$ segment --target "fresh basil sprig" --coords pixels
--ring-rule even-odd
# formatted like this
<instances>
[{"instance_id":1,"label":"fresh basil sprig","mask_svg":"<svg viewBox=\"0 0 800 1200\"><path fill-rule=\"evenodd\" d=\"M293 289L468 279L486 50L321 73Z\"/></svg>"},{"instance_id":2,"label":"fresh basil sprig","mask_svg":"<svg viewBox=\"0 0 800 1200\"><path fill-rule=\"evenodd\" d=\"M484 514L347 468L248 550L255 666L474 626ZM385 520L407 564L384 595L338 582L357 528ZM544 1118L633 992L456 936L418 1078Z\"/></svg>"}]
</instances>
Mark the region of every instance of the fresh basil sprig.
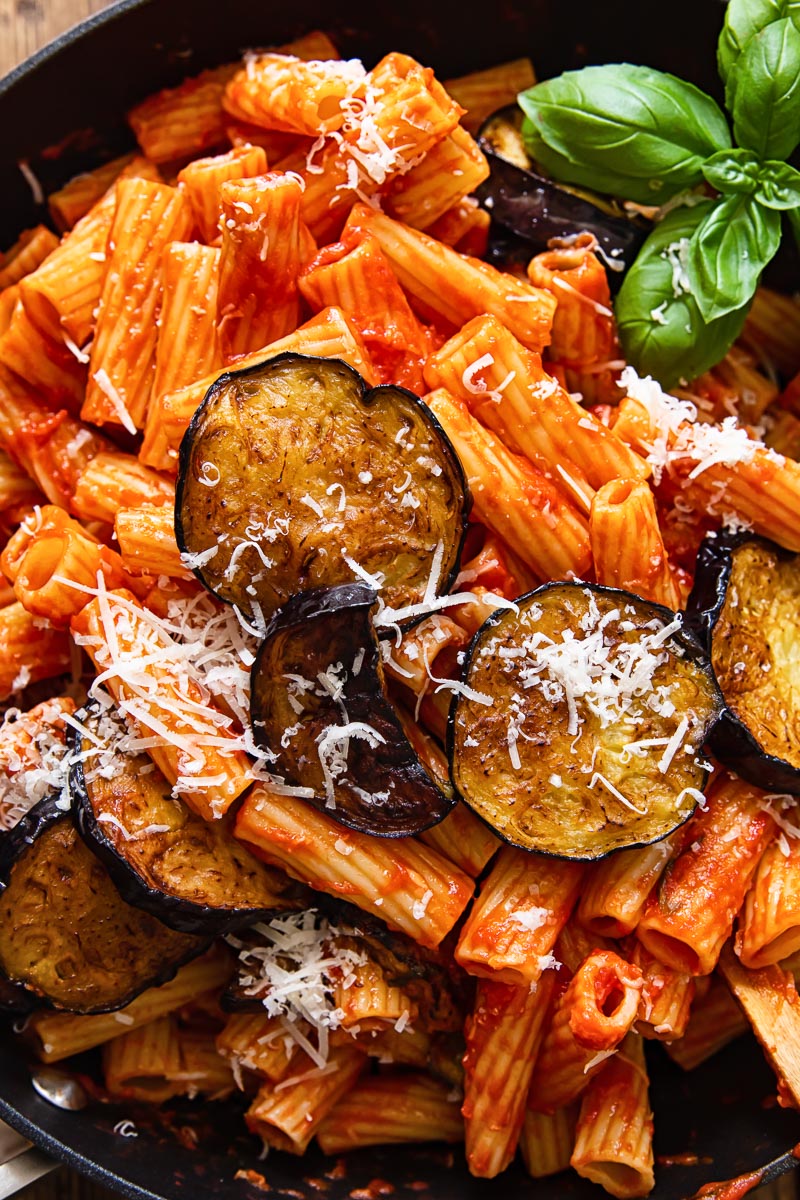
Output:
<instances>
[{"instance_id":1,"label":"fresh basil sprig","mask_svg":"<svg viewBox=\"0 0 800 1200\"><path fill-rule=\"evenodd\" d=\"M716 103L693 85L649 68L623 64L611 67L589 67L563 74L522 94L518 101L532 123L524 129L531 153L547 169L556 170L564 181L621 195L640 204L655 205L702 181L702 163L716 152L732 146L726 119Z\"/></svg>"},{"instance_id":2,"label":"fresh basil sprig","mask_svg":"<svg viewBox=\"0 0 800 1200\"><path fill-rule=\"evenodd\" d=\"M747 312L747 305L710 322L703 318L690 285L687 268L690 239L715 206L709 201L696 206L673 209L656 227L629 269L615 304L618 327L627 358L641 374L654 376L668 389L683 380L695 378L718 362L741 331Z\"/></svg>"},{"instance_id":3,"label":"fresh basil sprig","mask_svg":"<svg viewBox=\"0 0 800 1200\"><path fill-rule=\"evenodd\" d=\"M800 142L800 0L730 0L718 46L718 64L733 125L734 144L725 115L710 96L672 75L626 63L586 68L538 84L517 97L525 115L523 133L530 156L555 178L642 204L666 207L667 215L655 226L626 277L616 301L621 340L627 359L668 386L695 376L722 359L741 328L763 270L779 248L782 210L800 241L800 173L784 161ZM687 199L693 207L673 207Z\"/></svg>"}]
</instances>

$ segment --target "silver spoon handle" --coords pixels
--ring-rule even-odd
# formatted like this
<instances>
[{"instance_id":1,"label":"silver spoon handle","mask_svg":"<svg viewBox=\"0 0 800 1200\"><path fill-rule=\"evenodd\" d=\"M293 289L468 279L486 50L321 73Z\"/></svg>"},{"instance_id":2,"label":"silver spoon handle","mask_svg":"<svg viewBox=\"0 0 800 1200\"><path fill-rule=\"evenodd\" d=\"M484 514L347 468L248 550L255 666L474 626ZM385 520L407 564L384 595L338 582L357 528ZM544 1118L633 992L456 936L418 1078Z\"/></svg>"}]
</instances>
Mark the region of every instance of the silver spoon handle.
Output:
<instances>
[{"instance_id":1,"label":"silver spoon handle","mask_svg":"<svg viewBox=\"0 0 800 1200\"><path fill-rule=\"evenodd\" d=\"M0 1121L0 1200L5 1200L23 1188L56 1168L58 1164L29 1143L28 1141L5 1124Z\"/></svg>"}]
</instances>

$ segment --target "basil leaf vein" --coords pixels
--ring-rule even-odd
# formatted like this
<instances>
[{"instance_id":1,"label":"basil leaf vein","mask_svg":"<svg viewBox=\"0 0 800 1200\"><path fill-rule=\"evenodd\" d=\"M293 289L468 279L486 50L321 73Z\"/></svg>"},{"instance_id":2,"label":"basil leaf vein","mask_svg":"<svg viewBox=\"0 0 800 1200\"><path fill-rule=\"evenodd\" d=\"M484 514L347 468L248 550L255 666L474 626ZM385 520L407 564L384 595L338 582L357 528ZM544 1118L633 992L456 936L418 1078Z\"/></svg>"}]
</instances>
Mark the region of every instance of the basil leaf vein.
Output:
<instances>
[{"instance_id":1,"label":"basil leaf vein","mask_svg":"<svg viewBox=\"0 0 800 1200\"><path fill-rule=\"evenodd\" d=\"M665 389L695 378L722 360L741 330L750 304L709 323L705 320L691 291L686 269L686 259L691 237L698 226L715 206L711 200L693 207L675 209L657 225L645 242L636 260L628 270L615 304L620 338L625 357L641 375L653 375Z\"/></svg>"},{"instance_id":2,"label":"basil leaf vein","mask_svg":"<svg viewBox=\"0 0 800 1200\"><path fill-rule=\"evenodd\" d=\"M750 195L733 195L714 204L697 226L690 240L687 257L687 269L692 293L704 320L710 322L738 309L752 298L764 267L774 255L780 240L781 226L779 213L762 206Z\"/></svg>"},{"instance_id":3,"label":"basil leaf vein","mask_svg":"<svg viewBox=\"0 0 800 1200\"><path fill-rule=\"evenodd\" d=\"M521 93L518 100L528 119L522 126L527 148L544 169L559 179L599 191L609 192L643 204L661 204L678 192L702 182L702 163L717 151L731 148L731 138L725 116L714 100L689 83L650 68L623 64L610 64L566 73Z\"/></svg>"},{"instance_id":4,"label":"basil leaf vein","mask_svg":"<svg viewBox=\"0 0 800 1200\"><path fill-rule=\"evenodd\" d=\"M733 118L734 134L740 146L751 149L763 159L786 159L800 142L800 31L789 18L785 18L771 24L751 38L739 59L729 92L729 106Z\"/></svg>"}]
</instances>

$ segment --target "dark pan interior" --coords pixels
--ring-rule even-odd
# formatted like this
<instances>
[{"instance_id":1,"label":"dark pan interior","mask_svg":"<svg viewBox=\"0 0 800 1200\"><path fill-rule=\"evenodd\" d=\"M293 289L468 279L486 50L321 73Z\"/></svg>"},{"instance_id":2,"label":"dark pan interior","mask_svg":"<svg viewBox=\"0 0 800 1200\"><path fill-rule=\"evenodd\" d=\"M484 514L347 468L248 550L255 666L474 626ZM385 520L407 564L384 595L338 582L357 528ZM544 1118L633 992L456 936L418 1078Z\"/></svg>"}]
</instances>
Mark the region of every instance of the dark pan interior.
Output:
<instances>
[{"instance_id":1,"label":"dark pan interior","mask_svg":"<svg viewBox=\"0 0 800 1200\"><path fill-rule=\"evenodd\" d=\"M402 4L376 6L373 0L351 0L332 17L330 5L314 0L279 5L261 0L125 0L59 40L0 84L0 124L6 149L0 176L3 197L0 246L11 244L18 231L41 217L16 162L26 158L47 190L130 143L122 118L126 107L151 92L252 47L280 43L314 26L329 29L345 54L362 56L369 65L388 49L401 49L434 66L441 78L529 53L542 77L591 62L631 60L671 70L718 94L713 49L724 9L718 0L676 0L659 10L632 0L569 2L562 0L499 0L475 18L461 0L403 0ZM334 1200L391 1195L396 1200L427 1195L432 1200L543 1199L599 1196L597 1189L570 1174L534 1184L516 1168L492 1183L470 1179L456 1150L402 1148L361 1151L335 1163L313 1155L299 1161L277 1153L262 1163L234 1104L171 1109L156 1125L148 1115L99 1104L81 1113L64 1113L33 1093L24 1056L9 1030L0 1030L0 1115L49 1152L128 1196L200 1200L265 1191L233 1180L237 1170L252 1170L267 1178L270 1196ZM678 1200L691 1195L701 1184L764 1168L763 1181L795 1164L790 1149L800 1136L796 1114L774 1106L775 1081L752 1038L742 1040L688 1077L656 1046L649 1046L657 1155L674 1162L659 1166L654 1200ZM132 1116L139 1136L127 1138L114 1131L119 1121Z\"/></svg>"}]
</instances>

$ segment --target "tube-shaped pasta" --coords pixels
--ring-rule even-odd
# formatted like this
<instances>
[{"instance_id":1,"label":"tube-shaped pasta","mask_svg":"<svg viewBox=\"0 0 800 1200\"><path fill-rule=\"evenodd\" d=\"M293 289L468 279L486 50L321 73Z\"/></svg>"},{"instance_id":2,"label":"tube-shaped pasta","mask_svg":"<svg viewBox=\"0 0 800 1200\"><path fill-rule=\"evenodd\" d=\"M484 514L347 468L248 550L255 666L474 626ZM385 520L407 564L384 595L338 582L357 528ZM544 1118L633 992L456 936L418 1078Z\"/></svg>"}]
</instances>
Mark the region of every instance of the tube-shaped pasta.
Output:
<instances>
[{"instance_id":1,"label":"tube-shaped pasta","mask_svg":"<svg viewBox=\"0 0 800 1200\"><path fill-rule=\"evenodd\" d=\"M244 1117L248 1128L263 1139L267 1145L299 1155L304 1153L325 1118L343 1095L349 1091L369 1060L356 1046L343 1044L331 1048L328 1061L324 1067L315 1066L303 1051L294 1062L295 1073L277 1083L264 1083Z\"/></svg>"},{"instance_id":2,"label":"tube-shaped pasta","mask_svg":"<svg viewBox=\"0 0 800 1200\"><path fill-rule=\"evenodd\" d=\"M748 1021L726 985L720 978L712 975L707 995L696 998L684 1035L678 1039L666 1043L665 1047L668 1054L683 1070L691 1071L748 1030Z\"/></svg>"},{"instance_id":3,"label":"tube-shaped pasta","mask_svg":"<svg viewBox=\"0 0 800 1200\"><path fill-rule=\"evenodd\" d=\"M752 971L744 967L735 953L732 944L728 943L723 949L719 962L721 973L732 993L742 1008L779 1082L779 1094L794 1108L800 1107L800 1001L792 975L775 963Z\"/></svg>"},{"instance_id":4,"label":"tube-shaped pasta","mask_svg":"<svg viewBox=\"0 0 800 1200\"><path fill-rule=\"evenodd\" d=\"M621 1049L589 1084L583 1098L576 1128L575 1143L570 1163L580 1175L600 1185L619 1200L631 1200L648 1195L654 1185L652 1140L653 1126L648 1094L649 1084L641 1038L631 1033Z\"/></svg>"},{"instance_id":5,"label":"tube-shaped pasta","mask_svg":"<svg viewBox=\"0 0 800 1200\"><path fill-rule=\"evenodd\" d=\"M488 980L479 981L473 1012L466 1025L465 1093L462 1111L465 1121L466 1153L470 1173L480 1178L494 1178L509 1165L515 1153L522 1127L527 1089L536 1061L555 983L552 971L533 988L527 985L517 987Z\"/></svg>"},{"instance_id":6,"label":"tube-shaped pasta","mask_svg":"<svg viewBox=\"0 0 800 1200\"><path fill-rule=\"evenodd\" d=\"M394 272L412 303L423 318L445 323L456 329L481 314L493 314L527 349L538 352L548 344L555 301L551 295L476 259L461 255L422 232L411 228L363 204L358 204L352 209L346 228L365 230L377 238ZM430 387L450 386L445 380L428 380Z\"/></svg>"},{"instance_id":7,"label":"tube-shaped pasta","mask_svg":"<svg viewBox=\"0 0 800 1200\"><path fill-rule=\"evenodd\" d=\"M48 619L55 627L66 628L87 602L87 590L97 586L98 574L102 576L109 589L126 586L128 582L127 572L120 556L93 537L76 521L69 517L56 523L46 521L46 515L51 506L44 506L42 526L30 534L24 551L11 568L15 571L14 590L17 599L32 615Z\"/></svg>"},{"instance_id":8,"label":"tube-shaped pasta","mask_svg":"<svg viewBox=\"0 0 800 1200\"><path fill-rule=\"evenodd\" d=\"M122 560L128 570L152 575L182 578L190 577L190 573L182 563L174 532L174 512L170 506L143 505L132 508L119 508L113 522Z\"/></svg>"},{"instance_id":9,"label":"tube-shaped pasta","mask_svg":"<svg viewBox=\"0 0 800 1200\"><path fill-rule=\"evenodd\" d=\"M551 951L577 899L583 873L583 864L528 853L505 845L498 854L463 927L455 953L456 961L471 974L518 986L534 984L551 963Z\"/></svg>"},{"instance_id":10,"label":"tube-shaped pasta","mask_svg":"<svg viewBox=\"0 0 800 1200\"><path fill-rule=\"evenodd\" d=\"M297 279L300 268L299 225L302 190L298 177L273 173L255 178L229 181L221 185L222 235L217 306L217 333L223 361L229 362L287 335L297 327L299 316L299 299Z\"/></svg>"},{"instance_id":11,"label":"tube-shaped pasta","mask_svg":"<svg viewBox=\"0 0 800 1200\"><path fill-rule=\"evenodd\" d=\"M545 1178L568 1169L573 1148L578 1111L577 1105L573 1104L550 1113L544 1113L526 1108L519 1145L527 1173L534 1178Z\"/></svg>"},{"instance_id":12,"label":"tube-shaped pasta","mask_svg":"<svg viewBox=\"0 0 800 1200\"><path fill-rule=\"evenodd\" d=\"M331 307L326 309L289 335L244 357L236 363L236 369L243 369L277 354L291 352L317 356L343 358L369 382L373 382L373 372L366 350L356 330L339 309ZM154 399L149 408L140 458L143 463L156 469L176 472L179 446L184 433L207 391L223 372L219 370L188 386Z\"/></svg>"},{"instance_id":13,"label":"tube-shaped pasta","mask_svg":"<svg viewBox=\"0 0 800 1200\"><path fill-rule=\"evenodd\" d=\"M551 1112L571 1102L584 1090L590 1078L600 1070L605 1059L617 1049L631 1028L637 1014L643 981L640 969L607 949L592 952L575 973L567 988L555 1002L551 1021L544 1038L528 1098L529 1108Z\"/></svg>"},{"instance_id":14,"label":"tube-shaped pasta","mask_svg":"<svg viewBox=\"0 0 800 1200\"><path fill-rule=\"evenodd\" d=\"M173 507L175 491L173 482L139 463L135 456L118 451L109 451L95 455L77 478L70 509L80 520L113 523L116 513L123 508L134 508L143 505Z\"/></svg>"},{"instance_id":15,"label":"tube-shaped pasta","mask_svg":"<svg viewBox=\"0 0 800 1200\"><path fill-rule=\"evenodd\" d=\"M105 163L94 169L74 176L61 188L48 194L47 201L50 213L56 225L62 232L71 230L107 192L122 173L128 176L142 172L143 176L158 181L159 177L158 169L143 157L129 154Z\"/></svg>"},{"instance_id":16,"label":"tube-shaped pasta","mask_svg":"<svg viewBox=\"0 0 800 1200\"><path fill-rule=\"evenodd\" d=\"M207 1029L190 1029L179 1030L179 1042L181 1066L176 1078L182 1092L192 1099L199 1095L214 1101L227 1098L235 1089L235 1080L231 1066L217 1051L213 1035Z\"/></svg>"},{"instance_id":17,"label":"tube-shaped pasta","mask_svg":"<svg viewBox=\"0 0 800 1200\"><path fill-rule=\"evenodd\" d=\"M553 321L552 338L548 353L556 374L563 379L568 392L581 392L585 402L593 403L620 399L614 374L624 366L617 337L607 273L596 252L597 241L592 235L584 232L568 245L548 250L533 257L528 265L527 272L530 282L553 293L557 303Z\"/></svg>"},{"instance_id":18,"label":"tube-shaped pasta","mask_svg":"<svg viewBox=\"0 0 800 1200\"><path fill-rule=\"evenodd\" d=\"M396 383L418 392L423 389L422 364L430 349L430 340L413 312L376 239L366 236L353 243L337 243L326 247L305 266L298 281L301 294L315 312L332 305L341 309L360 333L381 383Z\"/></svg>"},{"instance_id":19,"label":"tube-shaped pasta","mask_svg":"<svg viewBox=\"0 0 800 1200\"><path fill-rule=\"evenodd\" d=\"M71 662L71 648L68 634L28 612L21 603L17 602L0 607L0 700L4 700L31 684L60 675L69 669Z\"/></svg>"},{"instance_id":20,"label":"tube-shaped pasta","mask_svg":"<svg viewBox=\"0 0 800 1200\"><path fill-rule=\"evenodd\" d=\"M381 1065L391 1064L404 1065L425 1069L431 1067L432 1036L418 1025L414 1027L406 1026L399 1034L392 1025L387 1028L367 1030L360 1032L352 1031L344 1036L352 1039L370 1058L376 1058ZM335 1032L331 1035L334 1040L341 1035Z\"/></svg>"},{"instance_id":21,"label":"tube-shaped pasta","mask_svg":"<svg viewBox=\"0 0 800 1200\"><path fill-rule=\"evenodd\" d=\"M448 95L429 68L425 68L408 56L400 53L390 53L381 60L352 91L347 103L347 117L337 140L330 139L315 162L318 143L293 168L286 164L284 168L299 170L306 184L303 196L303 218L318 241L330 241L341 228L342 220L357 198L371 195L393 178L402 174L456 128L462 110Z\"/></svg>"},{"instance_id":22,"label":"tube-shaped pasta","mask_svg":"<svg viewBox=\"0 0 800 1200\"><path fill-rule=\"evenodd\" d=\"M39 225L23 232L14 244L5 252L0 269L0 290L11 287L35 270L58 245L58 237L44 225Z\"/></svg>"},{"instance_id":23,"label":"tube-shaped pasta","mask_svg":"<svg viewBox=\"0 0 800 1200\"><path fill-rule=\"evenodd\" d=\"M165 1015L122 1034L106 1043L103 1049L103 1073L107 1090L113 1098L141 1101L148 1103L159 1104L185 1091L185 1085L179 1078L182 1067L180 1044L176 1022L171 1015Z\"/></svg>"},{"instance_id":24,"label":"tube-shaped pasta","mask_svg":"<svg viewBox=\"0 0 800 1200\"><path fill-rule=\"evenodd\" d=\"M443 821L418 836L424 843L447 858L468 875L474 878L481 874L484 868L502 844L493 832L463 803L459 802Z\"/></svg>"},{"instance_id":25,"label":"tube-shaped pasta","mask_svg":"<svg viewBox=\"0 0 800 1200\"><path fill-rule=\"evenodd\" d=\"M66 723L64 719L74 713L76 706L72 698L61 696L44 701L24 713L8 713L0 725L0 830L8 830L14 827L30 808L52 790L52 764L54 754L60 757L66 738Z\"/></svg>"},{"instance_id":26,"label":"tube-shaped pasta","mask_svg":"<svg viewBox=\"0 0 800 1200\"><path fill-rule=\"evenodd\" d=\"M555 484L527 459L508 450L502 440L472 416L466 404L441 387L425 396L426 402L443 427L455 448L469 482L476 516L489 528L499 535L541 580L585 576L590 569L591 549L585 520Z\"/></svg>"},{"instance_id":27,"label":"tube-shaped pasta","mask_svg":"<svg viewBox=\"0 0 800 1200\"><path fill-rule=\"evenodd\" d=\"M403 1019L412 1023L419 1014L417 1005L400 986L395 986L387 979L386 974L375 960L365 954L365 961L352 967L349 978L335 981L333 989L333 1005L340 1013L340 1026L346 1031L354 1027L365 1030L386 1028L387 1024L392 1025Z\"/></svg>"},{"instance_id":28,"label":"tube-shaped pasta","mask_svg":"<svg viewBox=\"0 0 800 1200\"><path fill-rule=\"evenodd\" d=\"M325 1154L337 1154L368 1145L434 1141L457 1142L464 1138L464 1126L458 1103L451 1098L448 1087L424 1074L404 1073L361 1079L337 1103L317 1130L317 1141Z\"/></svg>"},{"instance_id":29,"label":"tube-shaped pasta","mask_svg":"<svg viewBox=\"0 0 800 1200\"><path fill-rule=\"evenodd\" d=\"M637 940L633 939L629 949L629 960L642 971L643 982L635 1030L645 1037L668 1042L683 1037L689 1020L691 1007L696 993L695 978L685 972L679 971L658 960Z\"/></svg>"},{"instance_id":30,"label":"tube-shaped pasta","mask_svg":"<svg viewBox=\"0 0 800 1200\"><path fill-rule=\"evenodd\" d=\"M660 841L644 847L621 851L608 856L590 867L583 885L578 910L578 921L593 933L614 938L621 938L632 932L638 923L648 896L664 869L679 840L679 834L672 834Z\"/></svg>"},{"instance_id":31,"label":"tube-shaped pasta","mask_svg":"<svg viewBox=\"0 0 800 1200\"><path fill-rule=\"evenodd\" d=\"M289 874L321 891L336 895L346 895L349 901L368 912L376 911L386 923L428 946L437 946L465 909L474 891L473 881L435 851L410 839L389 841L346 828L298 798L271 790L268 784L257 785L245 799L237 815L235 834L260 857L284 867Z\"/></svg>"},{"instance_id":32,"label":"tube-shaped pasta","mask_svg":"<svg viewBox=\"0 0 800 1200\"><path fill-rule=\"evenodd\" d=\"M417 229L428 229L439 218L473 192L489 175L488 161L470 134L459 125L452 132L434 146L417 165L394 181L386 201L387 209L395 219Z\"/></svg>"},{"instance_id":33,"label":"tube-shaped pasta","mask_svg":"<svg viewBox=\"0 0 800 1200\"><path fill-rule=\"evenodd\" d=\"M40 329L32 320L22 301L18 300L14 307L8 327L0 336L0 363L16 373L39 392L53 410L63 406L73 415L77 413L86 384L86 356L69 348L57 326L52 332Z\"/></svg>"},{"instance_id":34,"label":"tube-shaped pasta","mask_svg":"<svg viewBox=\"0 0 800 1200\"><path fill-rule=\"evenodd\" d=\"M800 839L783 837L769 846L762 857L747 895L741 920L739 955L744 966L756 969L779 962L800 951Z\"/></svg>"},{"instance_id":35,"label":"tube-shaped pasta","mask_svg":"<svg viewBox=\"0 0 800 1200\"><path fill-rule=\"evenodd\" d=\"M215 318L216 314L220 252L216 248L201 246L198 242L185 243L176 240L167 246L162 257L162 302L159 323L153 395L158 396L194 382L212 370L218 361Z\"/></svg>"},{"instance_id":36,"label":"tube-shaped pasta","mask_svg":"<svg viewBox=\"0 0 800 1200\"><path fill-rule=\"evenodd\" d=\"M452 247L460 253L477 258L483 258L486 253L491 222L488 211L480 207L476 199L468 196L443 213L427 230L428 234L444 244Z\"/></svg>"},{"instance_id":37,"label":"tube-shaped pasta","mask_svg":"<svg viewBox=\"0 0 800 1200\"><path fill-rule=\"evenodd\" d=\"M235 147L225 154L204 158L193 159L178 174L178 183L184 188L192 209L194 220L202 241L212 243L219 239L222 210L220 189L223 183L265 174L267 167L267 156L261 146L245 145Z\"/></svg>"},{"instance_id":38,"label":"tube-shaped pasta","mask_svg":"<svg viewBox=\"0 0 800 1200\"><path fill-rule=\"evenodd\" d=\"M230 718L211 706L198 682L188 672L184 658L161 622L145 609L130 592L101 590L72 621L72 634L87 651L119 707L146 741L149 755L192 810L207 819L220 818L253 779L246 754L239 749Z\"/></svg>"},{"instance_id":39,"label":"tube-shaped pasta","mask_svg":"<svg viewBox=\"0 0 800 1200\"><path fill-rule=\"evenodd\" d=\"M496 316L482 315L470 321L431 358L425 368L426 382L432 387L442 386L464 399L474 414L502 438L511 449L520 452L589 505L593 491L614 478L646 478L651 471L647 463L612 431L587 412L544 371L540 357L523 344L511 326L504 325ZM531 304L518 304L516 308L532 308Z\"/></svg>"},{"instance_id":40,"label":"tube-shaped pasta","mask_svg":"<svg viewBox=\"0 0 800 1200\"><path fill-rule=\"evenodd\" d=\"M225 65L186 79L177 87L160 91L149 96L128 113L128 120L143 152L150 161L157 163L171 162L187 158L224 143L225 138L222 99L225 86L237 69L235 65Z\"/></svg>"},{"instance_id":41,"label":"tube-shaped pasta","mask_svg":"<svg viewBox=\"0 0 800 1200\"><path fill-rule=\"evenodd\" d=\"M20 292L27 311L38 328L52 332L59 324L79 348L83 347L90 338L95 322L94 312L99 302L107 265L106 259L107 243L114 215L116 201L114 190L109 190L98 200L63 239L57 248L34 273L26 277L20 285Z\"/></svg>"},{"instance_id":42,"label":"tube-shaped pasta","mask_svg":"<svg viewBox=\"0 0 800 1200\"><path fill-rule=\"evenodd\" d=\"M216 1046L219 1053L231 1063L236 1075L243 1069L248 1070L277 1083L288 1075L293 1061L299 1053L299 1043L288 1036L284 1024L279 1017L270 1017L263 1013L233 1013L216 1037Z\"/></svg>"},{"instance_id":43,"label":"tube-shaped pasta","mask_svg":"<svg viewBox=\"0 0 800 1200\"><path fill-rule=\"evenodd\" d=\"M26 1032L38 1058L45 1063L54 1063L102 1044L169 1013L213 990L217 991L227 983L233 972L232 958L217 945L201 957L182 967L171 981L158 987L148 989L119 1011L92 1015L81 1015L43 1010L33 1015L27 1025Z\"/></svg>"},{"instance_id":44,"label":"tube-shaped pasta","mask_svg":"<svg viewBox=\"0 0 800 1200\"><path fill-rule=\"evenodd\" d=\"M754 531L795 552L800 551L800 464L784 457L757 441L753 441L731 466L714 458L712 445L710 464L706 467L702 450L703 426L683 422L676 432L672 429L665 434L642 403L627 396L618 408L613 432L642 454L650 454L658 441L678 456L667 465L676 473L680 500L686 506L711 515L733 513L751 525ZM697 447L695 428L700 430L700 450ZM681 439L680 455L675 448L677 438Z\"/></svg>"},{"instance_id":45,"label":"tube-shaped pasta","mask_svg":"<svg viewBox=\"0 0 800 1200\"><path fill-rule=\"evenodd\" d=\"M764 809L762 791L733 777L722 777L708 794L707 805L684 826L680 850L649 899L635 933L653 955L677 970L696 975L708 975L714 968L766 846L775 832L773 819Z\"/></svg>"},{"instance_id":46,"label":"tube-shaped pasta","mask_svg":"<svg viewBox=\"0 0 800 1200\"><path fill-rule=\"evenodd\" d=\"M642 480L618 479L607 483L597 491L592 502L590 521L590 535L597 582L611 587L624 588L671 609L682 608L683 601L677 577L671 569L659 526L653 494L648 484Z\"/></svg>"},{"instance_id":47,"label":"tube-shaped pasta","mask_svg":"<svg viewBox=\"0 0 800 1200\"><path fill-rule=\"evenodd\" d=\"M753 346L757 354L766 358L782 376L789 377L800 370L800 305L795 297L761 286L757 290L746 320L742 340Z\"/></svg>"},{"instance_id":48,"label":"tube-shaped pasta","mask_svg":"<svg viewBox=\"0 0 800 1200\"><path fill-rule=\"evenodd\" d=\"M523 57L451 79L446 80L444 84L447 91L465 110L461 123L469 132L476 133L486 118L499 109L515 102L518 94L534 85L536 80L531 59Z\"/></svg>"},{"instance_id":49,"label":"tube-shaped pasta","mask_svg":"<svg viewBox=\"0 0 800 1200\"><path fill-rule=\"evenodd\" d=\"M143 425L155 375L158 314L160 310L163 278L162 255L168 243L185 239L191 228L191 212L181 190L143 180L121 180L116 187L117 201L109 242L110 250L90 358L89 379L81 417L96 424L110 423L134 431Z\"/></svg>"},{"instance_id":50,"label":"tube-shaped pasta","mask_svg":"<svg viewBox=\"0 0 800 1200\"><path fill-rule=\"evenodd\" d=\"M235 74L226 86L222 102L226 111L237 118L268 129L314 137L340 129L345 121L347 109L342 106L365 73L357 60L304 61L294 56L278 53L267 53L249 57L246 65Z\"/></svg>"}]
</instances>

